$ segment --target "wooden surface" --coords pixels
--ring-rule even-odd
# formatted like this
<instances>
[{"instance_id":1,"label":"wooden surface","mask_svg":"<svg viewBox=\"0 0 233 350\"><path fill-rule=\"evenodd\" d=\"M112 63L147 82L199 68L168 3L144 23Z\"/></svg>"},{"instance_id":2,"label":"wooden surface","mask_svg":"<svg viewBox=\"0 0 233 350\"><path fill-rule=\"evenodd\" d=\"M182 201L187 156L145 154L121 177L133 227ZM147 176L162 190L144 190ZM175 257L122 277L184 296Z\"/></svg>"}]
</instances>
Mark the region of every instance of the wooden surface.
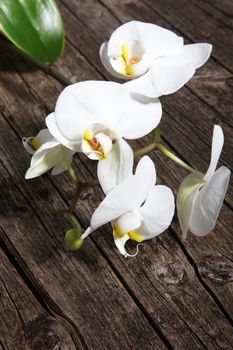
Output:
<instances>
[{"instance_id":1,"label":"wooden surface","mask_svg":"<svg viewBox=\"0 0 233 350\"><path fill-rule=\"evenodd\" d=\"M114 246L110 226L105 226L88 238L80 251L71 253L63 244L64 233L71 225L57 210L67 205L75 191L66 174L54 178L48 175L28 181L24 180L24 175L29 165L29 158L21 144L21 137L34 135L44 126L44 117L54 109L56 99L63 87L58 81L38 70L23 58L10 52L1 39L0 62L0 159L1 203L0 230L1 244L0 305L0 349L9 350L34 349L62 350L85 349L101 350L106 349L233 349L233 183L231 182L219 220L214 231L206 237L198 239L189 234L187 241L182 241L177 216L169 230L157 238L145 243L136 258L126 259L119 254ZM111 79L101 64L98 53L100 44L123 22L133 19L152 22L171 29L185 38L185 42L211 42L214 46L212 57L209 61L184 88L172 95L161 98L165 113L161 124L164 141L170 148L193 166L205 172L209 162L213 123L221 123L225 136L225 144L220 163L232 168L233 136L232 130L233 40L233 6L231 0L145 0L141 1L119 0L58 0L65 24L66 32L66 46L64 54L55 64L56 68L74 82L92 79ZM151 156L155 162L159 178L158 182L170 186L176 194L179 185L186 173L155 151ZM101 189L87 191L78 202L77 212L83 227L87 226L91 214L103 196ZM92 178L97 165L82 156L76 159L77 168L81 179ZM149 137L135 142L133 146L144 145L150 141Z\"/></svg>"}]
</instances>

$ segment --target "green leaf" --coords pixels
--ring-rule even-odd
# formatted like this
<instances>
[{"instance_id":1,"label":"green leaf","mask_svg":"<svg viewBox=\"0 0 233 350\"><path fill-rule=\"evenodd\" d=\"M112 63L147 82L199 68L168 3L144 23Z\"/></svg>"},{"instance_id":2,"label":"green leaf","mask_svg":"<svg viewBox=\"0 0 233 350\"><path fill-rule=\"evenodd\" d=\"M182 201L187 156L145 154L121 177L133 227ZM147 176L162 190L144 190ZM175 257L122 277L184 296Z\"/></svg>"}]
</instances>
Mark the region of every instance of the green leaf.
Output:
<instances>
[{"instance_id":1,"label":"green leaf","mask_svg":"<svg viewBox=\"0 0 233 350\"><path fill-rule=\"evenodd\" d=\"M81 228L74 228L69 230L66 233L64 241L67 248L68 248L71 250L78 250L82 245L84 240L80 239L82 232L80 229Z\"/></svg>"},{"instance_id":2,"label":"green leaf","mask_svg":"<svg viewBox=\"0 0 233 350\"><path fill-rule=\"evenodd\" d=\"M14 45L26 54L41 64L49 64L55 61L62 53L64 46L64 29L62 20L58 9L54 0L0 0L0 29Z\"/></svg>"}]
</instances>

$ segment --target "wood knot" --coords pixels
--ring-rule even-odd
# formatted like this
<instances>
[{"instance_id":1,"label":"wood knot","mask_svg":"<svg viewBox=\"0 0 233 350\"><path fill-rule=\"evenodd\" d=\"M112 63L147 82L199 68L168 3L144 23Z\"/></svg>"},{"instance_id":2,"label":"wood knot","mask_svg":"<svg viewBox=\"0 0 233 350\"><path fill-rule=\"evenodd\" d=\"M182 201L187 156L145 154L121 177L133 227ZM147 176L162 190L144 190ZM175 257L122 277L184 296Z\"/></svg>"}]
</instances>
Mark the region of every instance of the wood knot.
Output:
<instances>
[{"instance_id":1,"label":"wood knot","mask_svg":"<svg viewBox=\"0 0 233 350\"><path fill-rule=\"evenodd\" d=\"M203 257L199 263L199 268L200 274L201 276L210 280L214 283L222 285L233 281L233 264L229 265L223 260L222 256L216 255L217 256L211 255L207 255Z\"/></svg>"},{"instance_id":2,"label":"wood knot","mask_svg":"<svg viewBox=\"0 0 233 350\"><path fill-rule=\"evenodd\" d=\"M62 349L62 345L63 341L62 339L56 331L56 321L47 316L47 314L40 315L34 320L28 323L27 322L25 336L26 334L26 350L58 350Z\"/></svg>"},{"instance_id":3,"label":"wood knot","mask_svg":"<svg viewBox=\"0 0 233 350\"><path fill-rule=\"evenodd\" d=\"M93 190L92 188L89 188L85 189L81 192L80 197L81 200L91 200L93 198L94 194Z\"/></svg>"},{"instance_id":4,"label":"wood knot","mask_svg":"<svg viewBox=\"0 0 233 350\"><path fill-rule=\"evenodd\" d=\"M184 279L185 271L182 266L178 263L174 262L176 263L166 264L162 265L158 270L157 272L157 276L160 281L167 284L174 285L180 284L183 280Z\"/></svg>"}]
</instances>

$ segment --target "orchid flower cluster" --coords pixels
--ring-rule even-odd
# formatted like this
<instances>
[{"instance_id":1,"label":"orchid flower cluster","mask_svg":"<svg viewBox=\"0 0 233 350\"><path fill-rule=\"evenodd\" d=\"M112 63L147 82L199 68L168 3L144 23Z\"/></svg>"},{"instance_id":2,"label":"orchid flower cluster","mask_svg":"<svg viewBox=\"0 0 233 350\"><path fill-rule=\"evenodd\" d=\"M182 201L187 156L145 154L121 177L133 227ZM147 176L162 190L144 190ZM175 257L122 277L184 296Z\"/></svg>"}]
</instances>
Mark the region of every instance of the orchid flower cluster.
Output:
<instances>
[{"instance_id":1,"label":"orchid flower cluster","mask_svg":"<svg viewBox=\"0 0 233 350\"><path fill-rule=\"evenodd\" d=\"M56 103L55 111L46 117L46 129L41 130L37 136L23 139L23 143L27 151L32 155L30 167L26 173L26 179L37 177L52 169L52 175L57 175L65 171L69 172L77 187L76 197L67 211L76 227L66 232L65 241L69 248L76 249L80 247L87 236L106 223L111 223L114 241L120 253L126 257L131 256L126 249L126 242L130 239L140 243L164 232L170 226L175 210L174 196L170 188L156 183L156 171L153 161L145 154L155 149L159 150L191 173L181 183L177 198L177 211L183 236L186 237L188 230L197 236L203 236L213 230L221 208L228 185L230 174L229 169L223 166L216 170L224 141L223 132L219 125L214 126L210 164L205 175L192 168L174 155L161 143L159 125L162 115L162 109L159 97L175 92L191 79L197 69L205 63L211 54L212 46L206 43L184 45L183 38L170 31L153 24L133 21L120 25L112 34L109 41L102 44L100 51L100 58L107 71L117 78L126 79L125 84L108 81L85 81L70 85L63 90ZM82 188L100 183L105 197L91 216L90 225L83 233L73 211ZM74 154L82 152L90 159L98 162L97 169L98 181L92 180L80 183L72 165ZM148 134L154 129L154 138L151 144L134 152L126 140L135 140ZM133 174L134 155L143 155Z\"/></svg>"}]
</instances>

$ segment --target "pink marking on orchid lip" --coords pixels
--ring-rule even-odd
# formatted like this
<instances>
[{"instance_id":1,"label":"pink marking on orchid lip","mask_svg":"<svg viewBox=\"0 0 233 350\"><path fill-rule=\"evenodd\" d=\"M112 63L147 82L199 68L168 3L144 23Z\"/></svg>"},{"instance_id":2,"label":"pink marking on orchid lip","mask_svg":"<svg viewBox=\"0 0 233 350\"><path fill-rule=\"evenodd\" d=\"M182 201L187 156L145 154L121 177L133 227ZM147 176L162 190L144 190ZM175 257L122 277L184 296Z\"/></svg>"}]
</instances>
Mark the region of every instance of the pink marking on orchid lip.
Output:
<instances>
[{"instance_id":1,"label":"pink marking on orchid lip","mask_svg":"<svg viewBox=\"0 0 233 350\"><path fill-rule=\"evenodd\" d=\"M140 59L137 57L132 57L131 59L130 57L129 64L134 64L138 63Z\"/></svg>"}]
</instances>

